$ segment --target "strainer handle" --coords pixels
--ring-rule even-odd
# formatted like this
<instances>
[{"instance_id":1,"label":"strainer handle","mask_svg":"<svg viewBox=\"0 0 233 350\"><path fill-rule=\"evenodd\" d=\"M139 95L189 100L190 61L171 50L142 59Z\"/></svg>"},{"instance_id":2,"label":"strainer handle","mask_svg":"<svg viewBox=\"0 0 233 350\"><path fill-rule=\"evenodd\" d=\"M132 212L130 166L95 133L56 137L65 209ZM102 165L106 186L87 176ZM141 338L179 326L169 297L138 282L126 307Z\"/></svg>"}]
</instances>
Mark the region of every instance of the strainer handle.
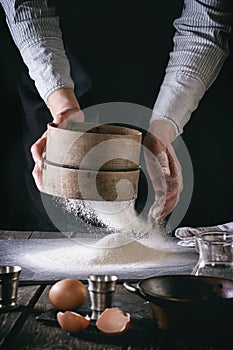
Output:
<instances>
[{"instance_id":1,"label":"strainer handle","mask_svg":"<svg viewBox=\"0 0 233 350\"><path fill-rule=\"evenodd\" d=\"M126 281L123 284L123 285L128 291L138 295L143 298L146 299L146 296L138 286L135 286L131 284Z\"/></svg>"}]
</instances>

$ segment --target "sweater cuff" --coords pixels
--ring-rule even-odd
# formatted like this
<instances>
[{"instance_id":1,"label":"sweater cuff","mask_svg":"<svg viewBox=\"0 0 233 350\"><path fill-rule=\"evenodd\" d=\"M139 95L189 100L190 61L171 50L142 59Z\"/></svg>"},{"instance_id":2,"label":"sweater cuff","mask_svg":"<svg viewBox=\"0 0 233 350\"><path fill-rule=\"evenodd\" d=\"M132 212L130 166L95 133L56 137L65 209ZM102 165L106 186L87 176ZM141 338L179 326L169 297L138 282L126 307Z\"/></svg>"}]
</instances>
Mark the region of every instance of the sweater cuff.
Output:
<instances>
[{"instance_id":1,"label":"sweater cuff","mask_svg":"<svg viewBox=\"0 0 233 350\"><path fill-rule=\"evenodd\" d=\"M165 119L172 123L177 135L181 134L183 132L183 128L189 120L193 111L197 108L201 99L205 93L206 89L199 77L193 77L189 75L182 72L178 72L176 73L172 73L166 74L153 108L153 111L150 122L159 119Z\"/></svg>"},{"instance_id":2,"label":"sweater cuff","mask_svg":"<svg viewBox=\"0 0 233 350\"><path fill-rule=\"evenodd\" d=\"M158 120L164 120L170 123L174 130L175 139L180 133L179 128L176 122L170 118L166 116L155 115L157 114L154 111L150 120L150 125L153 121Z\"/></svg>"}]
</instances>

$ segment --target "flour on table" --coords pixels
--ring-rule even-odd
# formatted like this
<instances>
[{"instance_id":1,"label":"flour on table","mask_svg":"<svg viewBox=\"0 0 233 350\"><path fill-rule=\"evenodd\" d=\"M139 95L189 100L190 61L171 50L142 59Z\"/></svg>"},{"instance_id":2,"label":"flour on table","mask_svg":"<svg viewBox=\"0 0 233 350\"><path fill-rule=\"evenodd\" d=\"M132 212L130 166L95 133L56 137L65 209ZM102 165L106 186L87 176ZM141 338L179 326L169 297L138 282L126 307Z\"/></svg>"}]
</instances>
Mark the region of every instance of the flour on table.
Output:
<instances>
[{"instance_id":1,"label":"flour on table","mask_svg":"<svg viewBox=\"0 0 233 350\"><path fill-rule=\"evenodd\" d=\"M80 240L67 240L70 242L69 246L51 249L48 251L44 250L37 253L30 254L26 254L24 258L31 261L32 266L39 266L41 269L49 267L52 271L59 271L72 270L83 271L88 270L93 271L101 267L112 269L115 265L117 270L118 269L130 267L132 268L138 265L142 267L156 263L161 263L164 259L166 260L172 252L173 248L173 244L167 241L156 238L149 240L147 238L145 242L136 240L122 233L112 233L92 244L88 243L81 244Z\"/></svg>"},{"instance_id":2,"label":"flour on table","mask_svg":"<svg viewBox=\"0 0 233 350\"><path fill-rule=\"evenodd\" d=\"M116 270L129 268L140 267L153 266L169 259L169 256L177 250L176 244L172 241L163 233L161 228L144 219L143 215L138 215L134 207L135 201L115 202L88 201L57 198L58 202L62 207L65 214L71 213L74 216L81 217L86 223L90 223L93 231L89 231L86 235L81 233L78 225L71 233L65 232L66 238L62 243L61 247L40 251L32 254L25 254L24 258L30 262L32 266L40 267L40 269L49 269L55 271L85 271L89 269L91 271L99 270L104 266L105 272L108 267L111 271L116 267ZM95 225L103 229L100 235L95 235Z\"/></svg>"}]
</instances>

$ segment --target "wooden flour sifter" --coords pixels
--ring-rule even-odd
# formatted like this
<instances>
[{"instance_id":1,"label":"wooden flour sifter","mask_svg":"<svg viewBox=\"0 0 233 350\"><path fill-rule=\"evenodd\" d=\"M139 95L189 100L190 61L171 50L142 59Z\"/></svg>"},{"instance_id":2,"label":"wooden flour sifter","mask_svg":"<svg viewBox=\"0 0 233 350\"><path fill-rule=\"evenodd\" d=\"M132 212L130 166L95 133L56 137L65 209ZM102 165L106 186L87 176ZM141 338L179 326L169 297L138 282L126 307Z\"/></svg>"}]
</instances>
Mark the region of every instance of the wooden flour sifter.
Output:
<instances>
[{"instance_id":1,"label":"wooden flour sifter","mask_svg":"<svg viewBox=\"0 0 233 350\"><path fill-rule=\"evenodd\" d=\"M126 127L109 124L103 124L74 122L70 122L64 127L56 127L52 123L48 124L47 133L46 155L44 161L44 165L42 173L42 192L55 196L66 198L101 201L125 201L136 199L138 194L138 184L140 171L139 162L141 148L142 134L140 131Z\"/></svg>"}]
</instances>

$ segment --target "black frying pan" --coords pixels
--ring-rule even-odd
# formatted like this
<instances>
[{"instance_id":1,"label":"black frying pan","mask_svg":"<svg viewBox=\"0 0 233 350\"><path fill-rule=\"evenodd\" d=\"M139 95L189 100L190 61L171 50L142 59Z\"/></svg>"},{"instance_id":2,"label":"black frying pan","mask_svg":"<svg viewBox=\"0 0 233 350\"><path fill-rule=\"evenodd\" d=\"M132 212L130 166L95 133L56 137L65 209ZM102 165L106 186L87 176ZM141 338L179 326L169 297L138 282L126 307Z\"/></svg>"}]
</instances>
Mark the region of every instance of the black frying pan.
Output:
<instances>
[{"instance_id":1,"label":"black frying pan","mask_svg":"<svg viewBox=\"0 0 233 350\"><path fill-rule=\"evenodd\" d=\"M162 329L180 331L190 331L194 332L201 331L225 330L231 328L233 323L233 281L219 278L201 276L185 275L164 275L152 277L139 281L135 286L127 282L123 284L127 290L140 296L144 299L150 302L154 317L158 327Z\"/></svg>"}]
</instances>

